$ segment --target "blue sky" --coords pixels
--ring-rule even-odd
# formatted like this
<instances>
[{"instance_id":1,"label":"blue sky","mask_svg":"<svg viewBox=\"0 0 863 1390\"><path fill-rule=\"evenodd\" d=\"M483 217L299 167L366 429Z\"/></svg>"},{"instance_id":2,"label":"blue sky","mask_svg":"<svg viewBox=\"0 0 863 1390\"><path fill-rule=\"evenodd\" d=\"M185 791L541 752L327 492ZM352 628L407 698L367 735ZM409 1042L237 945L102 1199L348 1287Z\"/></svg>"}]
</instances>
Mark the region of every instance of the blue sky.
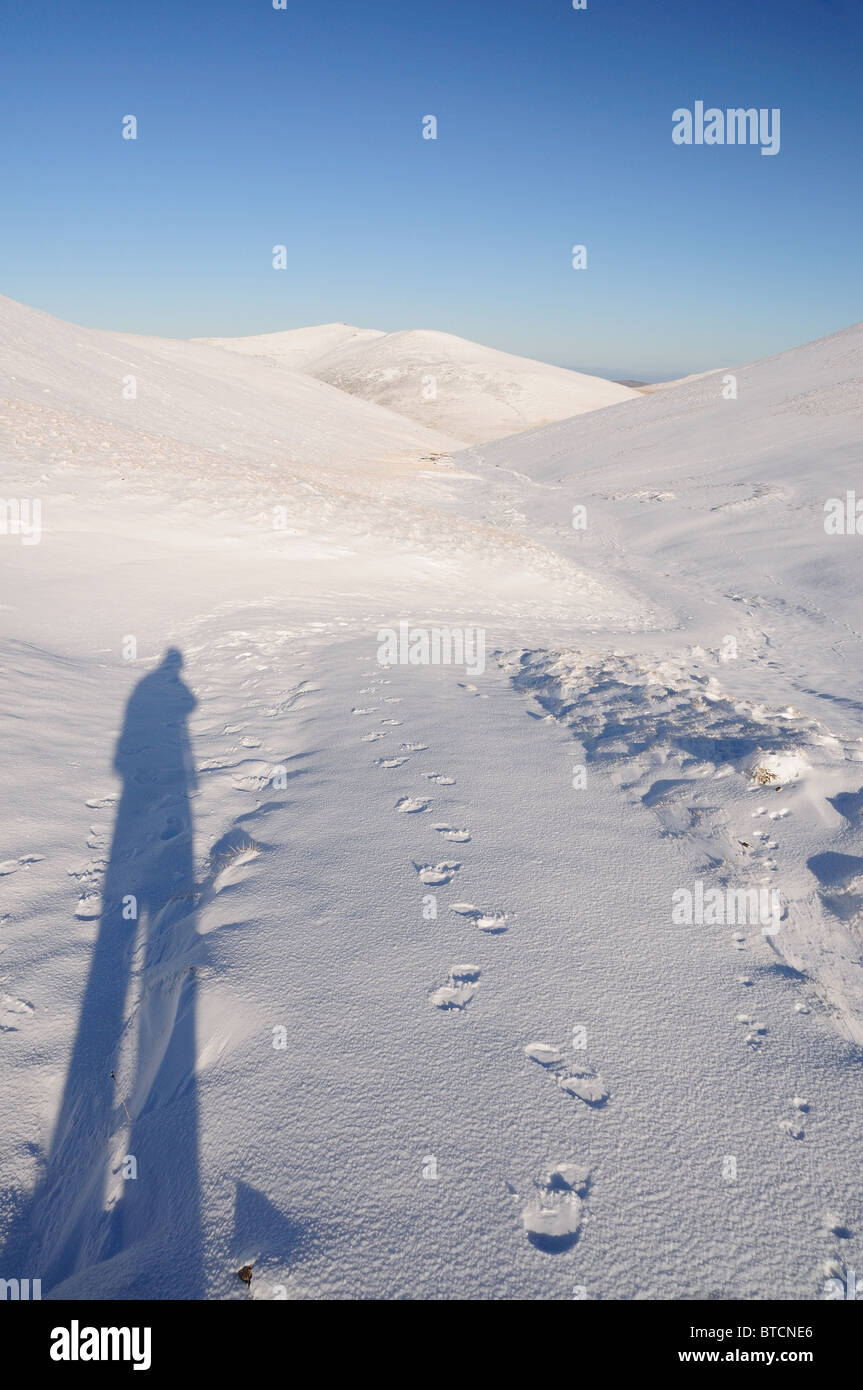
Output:
<instances>
[{"instance_id":1,"label":"blue sky","mask_svg":"<svg viewBox=\"0 0 863 1390\"><path fill-rule=\"evenodd\" d=\"M176 336L245 334L338 320L384 329L437 328L543 360L651 378L750 360L829 333L863 318L860 251L863 9L858 0L642 0L589 0L586 12L563 0L294 0L282 12L269 1L69 0L57 6L20 6L2 22L0 292L83 324ZM676 146L671 142L672 111L701 99L708 105L781 108L781 151L764 157L758 147ZM571 246L588 246L587 270L572 270ZM137 116L138 141L121 139L122 117ZM272 270L271 247L288 247L288 269ZM422 117L438 119L438 140L421 139Z\"/></svg>"}]
</instances>

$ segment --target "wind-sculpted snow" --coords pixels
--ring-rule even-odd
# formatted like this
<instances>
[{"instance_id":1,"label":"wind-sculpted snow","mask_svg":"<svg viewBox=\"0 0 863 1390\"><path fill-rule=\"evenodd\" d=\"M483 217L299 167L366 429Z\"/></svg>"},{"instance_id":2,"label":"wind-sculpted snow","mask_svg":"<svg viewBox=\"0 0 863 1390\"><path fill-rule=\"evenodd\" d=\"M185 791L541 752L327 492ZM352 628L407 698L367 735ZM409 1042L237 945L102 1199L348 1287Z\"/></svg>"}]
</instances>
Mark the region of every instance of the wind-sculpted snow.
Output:
<instances>
[{"instance_id":1,"label":"wind-sculpted snow","mask_svg":"<svg viewBox=\"0 0 863 1390\"><path fill-rule=\"evenodd\" d=\"M863 737L843 742L819 722L790 707L779 709L731 695L698 660L655 660L606 653L542 652L514 655L502 661L518 689L534 695L549 714L569 728L580 745L587 768L601 763L626 799L651 809L662 835L687 840L700 856L704 880L725 890L767 889L782 904L777 930L764 931L762 922L744 922L745 933L733 933L734 946L769 963L771 954L792 968L789 979L814 982L849 1036L863 1044L863 858L846 853L854 845L863 853L863 831L857 801L863 802Z\"/></svg>"}]
</instances>

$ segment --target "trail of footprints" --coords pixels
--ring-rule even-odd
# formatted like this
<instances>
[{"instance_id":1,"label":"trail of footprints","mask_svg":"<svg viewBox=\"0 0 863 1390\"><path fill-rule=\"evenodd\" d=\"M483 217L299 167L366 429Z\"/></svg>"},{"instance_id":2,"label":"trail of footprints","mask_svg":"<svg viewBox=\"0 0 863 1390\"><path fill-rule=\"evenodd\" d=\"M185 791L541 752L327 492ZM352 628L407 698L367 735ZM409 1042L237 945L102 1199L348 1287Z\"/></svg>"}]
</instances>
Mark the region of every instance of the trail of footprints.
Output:
<instances>
[{"instance_id":1,"label":"trail of footprints","mask_svg":"<svg viewBox=\"0 0 863 1390\"><path fill-rule=\"evenodd\" d=\"M697 673L688 661L655 663L620 655L561 662L545 653L524 653L504 663L516 688L530 693L549 714L575 732L590 757L618 763L614 777L622 791L654 812L667 835L695 834L705 847L720 887L778 888L784 854L781 832L795 812L794 800L810 761L818 766L820 745L839 742L824 725L792 708L772 709L729 695L709 673ZM810 860L824 908L844 926L849 918L858 933L863 921L855 900L863 859L859 854L836 854L830 849ZM730 814L715 802L715 780L721 764L747 774L754 805L747 828L735 826ZM776 1124L792 1141L803 1141L812 1104L796 1095L778 1102ZM735 1016L741 1044L756 1056L769 1046L769 1026L757 1013L743 1009ZM862 787L830 796L829 803L857 833L863 816ZM760 971L762 985L769 974L804 987L809 977L775 960ZM761 937L761 924L730 932L731 949L744 953ZM793 1003L794 1014L807 1015L816 1003L812 990L800 989ZM844 743L845 761L859 765L862 739ZM743 973L736 981L749 990L757 981Z\"/></svg>"},{"instance_id":2,"label":"trail of footprints","mask_svg":"<svg viewBox=\"0 0 863 1390\"><path fill-rule=\"evenodd\" d=\"M545 1170L525 1201L520 1221L530 1243L542 1252L555 1253L569 1249L578 1239L591 1178L588 1169L568 1161ZM523 1048L526 1056L541 1067L563 1093L592 1109L601 1109L611 1096L600 1075L576 1048L567 1049L543 1042L533 1042ZM442 1013L463 1013L480 992L482 969L474 964L455 964L448 972L445 980L429 996L429 1004ZM486 936L506 933L512 916L500 908L480 907L464 900L449 904L449 909ZM432 862L412 861L421 884L440 888L451 883L464 867L460 860L443 859ZM414 754L429 751L426 743L402 741L395 756L374 758L373 765L383 771L402 768ZM430 826L443 840L460 845L472 842L469 827L436 820ZM421 817L432 809L432 799L421 795L400 797L394 804L395 813ZM454 787L456 779L443 771L421 771L420 776L437 787ZM374 743L389 735L381 730L404 722L382 717L381 728L361 734L361 742ZM371 684L358 693L381 699L375 684L388 685L388 680L375 681L375 673L369 673ZM371 716L378 713L380 706L354 707L351 714ZM476 686L458 682L469 696L479 694ZM382 704L400 703L393 697L383 697ZM507 1183L508 1190L518 1198L518 1192Z\"/></svg>"},{"instance_id":3,"label":"trail of footprints","mask_svg":"<svg viewBox=\"0 0 863 1390\"><path fill-rule=\"evenodd\" d=\"M542 1174L522 1211L522 1225L532 1245L548 1253L567 1249L577 1241L590 1182L589 1171L571 1163L562 1163ZM566 1095L597 1111L606 1105L611 1096L604 1080L581 1049L542 1041L529 1042L523 1052ZM778 866L773 856L778 846L770 831L791 814L789 807L781 804L774 809L758 804L751 819L772 824L770 830L752 829L750 842L740 841L753 868L763 873L761 885L769 883ZM443 983L431 993L429 1003L441 1012L465 1012L480 990L481 969L474 965L453 965ZM505 910L480 907L464 900L450 904L450 909L486 935L506 933L510 920ZM804 1097L790 1097L777 1121L779 1129L795 1142L805 1138L805 1123L812 1106ZM422 884L434 887L449 885L464 867L459 860L443 860L413 863ZM765 1045L768 1027L756 1014L742 1010L736 1017L743 1043L755 1053ZM427 744L403 741L396 756L374 760L380 769L400 769L414 753L429 751ZM432 810L432 800L422 796L404 796L394 804L397 813L421 815ZM470 843L470 829L437 820L431 826L444 840L456 843ZM422 771L422 777L437 787L452 787L456 780L442 771ZM743 932L734 932L731 944L738 950L746 950L748 943ZM364 733L362 741L373 742L387 736L382 731ZM746 988L754 983L750 976L740 975L737 981ZM805 1002L797 1000L796 1012L809 1012ZM477 695L476 687L461 683L467 694ZM377 694L373 684L364 694ZM394 721L381 719L382 727Z\"/></svg>"},{"instance_id":4,"label":"trail of footprints","mask_svg":"<svg viewBox=\"0 0 863 1390\"><path fill-rule=\"evenodd\" d=\"M2 987L10 982L11 976L0 973L0 1034L17 1032L21 1024L36 1012L36 1006L29 1001L7 993ZM27 870L33 865L44 862L46 857L37 853L30 853L0 863L0 877L7 877L22 869ZM0 927L10 920L11 914L5 913L0 916ZM4 944L0 943L0 955L7 949Z\"/></svg>"},{"instance_id":5,"label":"trail of footprints","mask_svg":"<svg viewBox=\"0 0 863 1390\"><path fill-rule=\"evenodd\" d=\"M778 864L773 855L780 847L768 830L755 829L749 832L751 840L738 839L739 845L748 852L749 861L757 868L768 872L759 879L759 887L770 883L769 875L776 872ZM779 1129L791 1139L798 1142L806 1137L805 1121L812 1108L809 1100L796 1096L789 1099L776 1122ZM764 1045L769 1033L768 1025L757 1015L743 1010L736 1017L744 1044L757 1053ZM767 805L759 804L750 814L752 821L764 823L765 818L774 824L786 820L792 813L789 807L781 805L770 811ZM737 931L732 934L731 943L735 950L744 951L749 948L745 932ZM739 974L736 982L748 990L756 983L749 974ZM796 999L794 1006L795 1013L808 1014L810 1010L805 999ZM781 792L783 788L777 783L774 789Z\"/></svg>"}]
</instances>

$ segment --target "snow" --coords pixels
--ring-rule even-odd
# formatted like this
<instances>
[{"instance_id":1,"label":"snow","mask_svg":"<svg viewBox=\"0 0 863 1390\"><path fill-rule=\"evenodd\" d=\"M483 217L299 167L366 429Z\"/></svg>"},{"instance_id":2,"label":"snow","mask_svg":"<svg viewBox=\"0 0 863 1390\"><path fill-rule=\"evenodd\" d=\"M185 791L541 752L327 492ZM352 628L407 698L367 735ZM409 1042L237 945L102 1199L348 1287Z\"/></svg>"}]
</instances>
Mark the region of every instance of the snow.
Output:
<instances>
[{"instance_id":1,"label":"snow","mask_svg":"<svg viewBox=\"0 0 863 1390\"><path fill-rule=\"evenodd\" d=\"M474 443L488 441L638 397L639 393L619 383L518 357L438 331L404 331L387 333L349 328L345 325L325 325L314 329L296 330L250 338L207 340L233 352L261 354L305 371L355 397L372 402L449 435Z\"/></svg>"},{"instance_id":2,"label":"snow","mask_svg":"<svg viewBox=\"0 0 863 1390\"><path fill-rule=\"evenodd\" d=\"M859 537L827 535L822 504L855 487L863 394L863 327L739 369L737 400L724 399L720 374L456 452L465 432L434 430L259 353L79 328L0 300L2 497L42 503L40 539L1 533L3 709L11 735L0 768L5 813L0 920L0 1044L5 1072L0 1131L0 1277L43 1278L44 1296L86 1298L814 1299L863 1259L856 1086L863 1030ZM379 663L383 631L480 628L486 665ZM783 912L775 935L758 921L674 920L679 891L736 902L750 888L778 893ZM338 352L314 329L299 348Z\"/></svg>"},{"instance_id":3,"label":"snow","mask_svg":"<svg viewBox=\"0 0 863 1390\"><path fill-rule=\"evenodd\" d=\"M356 346L384 336L380 330L360 329L341 323L335 323L236 338L222 337L194 340L225 348L238 354L275 360L294 371L305 371L313 368L316 361L334 350L350 345Z\"/></svg>"},{"instance_id":4,"label":"snow","mask_svg":"<svg viewBox=\"0 0 863 1390\"><path fill-rule=\"evenodd\" d=\"M76 418L125 430L135 439L152 436L227 455L232 462L264 464L282 469L306 465L350 470L362 462L383 468L414 461L435 451L449 453L459 442L366 402L349 397L307 375L197 343L78 328L0 297L0 349L15 401L74 413Z\"/></svg>"}]
</instances>

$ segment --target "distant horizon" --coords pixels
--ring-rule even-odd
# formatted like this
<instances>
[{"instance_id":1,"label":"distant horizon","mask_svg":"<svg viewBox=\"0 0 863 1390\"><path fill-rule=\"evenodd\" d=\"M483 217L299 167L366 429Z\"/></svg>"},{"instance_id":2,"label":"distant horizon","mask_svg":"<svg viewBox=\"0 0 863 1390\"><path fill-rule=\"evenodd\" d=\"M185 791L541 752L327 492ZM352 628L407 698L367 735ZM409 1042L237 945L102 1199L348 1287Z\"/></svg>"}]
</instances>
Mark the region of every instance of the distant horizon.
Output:
<instances>
[{"instance_id":1,"label":"distant horizon","mask_svg":"<svg viewBox=\"0 0 863 1390\"><path fill-rule=\"evenodd\" d=\"M221 332L178 334L152 329L144 331L111 323L92 323L81 317L69 318L50 307L32 303L25 306L85 328L106 332L189 341L222 338L251 338L339 324L362 331L373 331L385 334L404 332L438 332L447 333L480 346L566 370L633 386L650 385L742 366L760 359L742 357L713 362L708 365L671 366L664 369L596 366L585 366L557 360L454 332L451 328L424 324L380 329L377 324L360 323L341 318L319 318L286 326L258 329L240 333ZM813 338L787 344L776 352L791 351L810 342L846 330L862 320L853 319ZM17 298L0 287L0 295L12 299ZM765 357L777 354L765 353Z\"/></svg>"},{"instance_id":2,"label":"distant horizon","mask_svg":"<svg viewBox=\"0 0 863 1390\"><path fill-rule=\"evenodd\" d=\"M334 321L422 324L538 361L636 364L614 372L654 381L763 358L834 332L863 317L863 287L857 230L863 217L857 133L863 124L858 55L863 37L863 10L838 0L727 0L720 14L674 0L659 8L633 0L590 4L441 0L431 9L411 0L284 6L215 0L197 17L164 0L133 8L92 0L83 11L19 9L4 24L7 77L0 95L0 170L5 192L0 252L7 292L15 299L87 326L176 337L243 336L286 324ZM713 108L770 113L773 147L712 142ZM675 142L674 112L696 110L693 144Z\"/></svg>"},{"instance_id":3,"label":"distant horizon","mask_svg":"<svg viewBox=\"0 0 863 1390\"><path fill-rule=\"evenodd\" d=\"M135 329L85 322L80 318L64 319L80 327L98 331L168 339L184 342L217 338L250 338L325 326L334 322L361 330L372 330L383 334L414 331L432 331L450 333L451 329L420 327L389 329L377 329L374 325L352 323L343 319L318 320L284 327L236 334L218 333L181 335L154 331L142 333ZM465 339L477 345L565 370L598 377L625 384L647 385L672 380L704 370L718 370L719 367L700 369L679 368L664 372L646 369L642 371L591 366L587 367L532 356L523 352L474 339ZM36 303L24 306L63 320L63 315ZM10 299L16 298L0 289L0 295Z\"/></svg>"}]
</instances>

